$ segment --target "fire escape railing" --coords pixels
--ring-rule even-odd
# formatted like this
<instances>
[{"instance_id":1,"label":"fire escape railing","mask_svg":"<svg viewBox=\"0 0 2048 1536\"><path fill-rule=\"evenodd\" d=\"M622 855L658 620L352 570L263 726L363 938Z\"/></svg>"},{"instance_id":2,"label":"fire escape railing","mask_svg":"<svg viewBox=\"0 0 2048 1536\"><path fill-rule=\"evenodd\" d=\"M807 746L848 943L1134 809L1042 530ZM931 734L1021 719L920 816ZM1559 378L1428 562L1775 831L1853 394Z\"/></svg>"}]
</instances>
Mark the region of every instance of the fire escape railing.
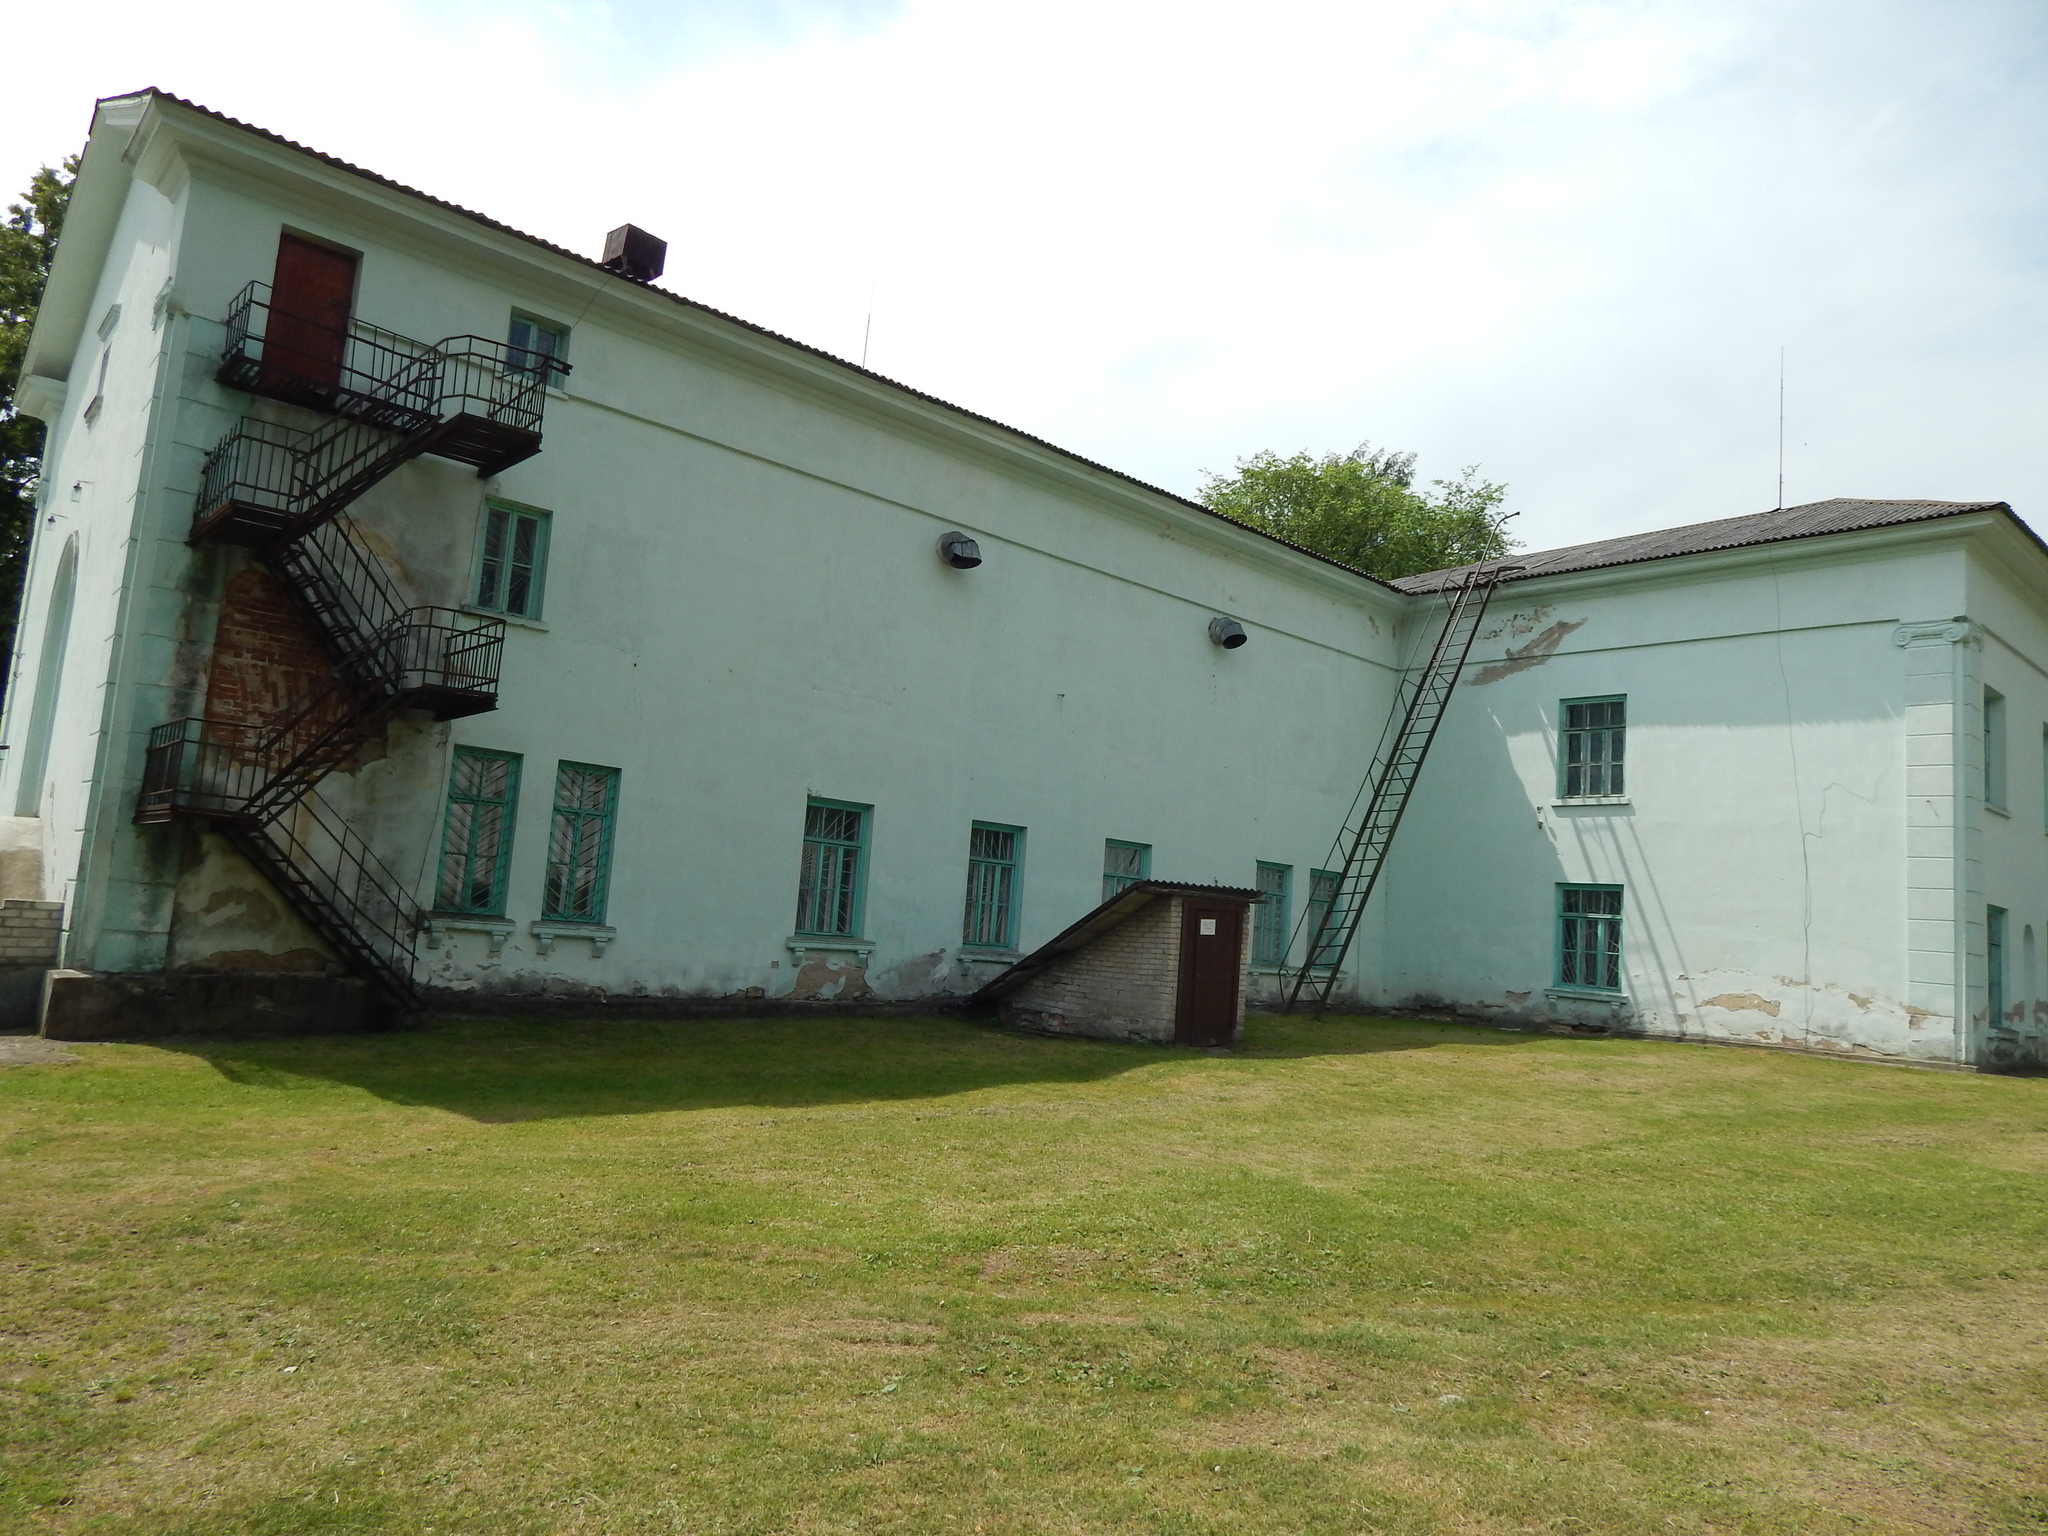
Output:
<instances>
[{"instance_id":1,"label":"fire escape railing","mask_svg":"<svg viewBox=\"0 0 2048 1536\"><path fill-rule=\"evenodd\" d=\"M443 720L496 708L505 627L502 619L410 603L346 514L348 506L407 461L429 452L495 474L539 451L547 385L567 367L480 337L458 336L430 345L351 320L344 333L277 310L267 284L251 283L230 309L218 379L237 388L329 414L308 430L246 418L221 440L203 466L191 540L248 544L279 580L333 660L335 673L266 721L181 718L151 732L135 820L146 825L193 817L216 825L350 964L401 1010L417 1004L415 944L426 918L408 883L387 866L317 787L383 730L394 710L414 707Z\"/></svg>"}]
</instances>

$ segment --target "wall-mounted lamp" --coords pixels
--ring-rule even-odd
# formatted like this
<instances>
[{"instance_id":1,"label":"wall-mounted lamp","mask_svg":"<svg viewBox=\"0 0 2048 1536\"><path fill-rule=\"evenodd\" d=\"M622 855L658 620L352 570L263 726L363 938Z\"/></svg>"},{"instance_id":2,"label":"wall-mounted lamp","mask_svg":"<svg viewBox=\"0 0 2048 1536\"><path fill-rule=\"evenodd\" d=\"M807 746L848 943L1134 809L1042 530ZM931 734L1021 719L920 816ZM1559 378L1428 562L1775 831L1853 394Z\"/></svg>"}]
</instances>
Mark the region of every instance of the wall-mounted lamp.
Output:
<instances>
[{"instance_id":1,"label":"wall-mounted lamp","mask_svg":"<svg viewBox=\"0 0 2048 1536\"><path fill-rule=\"evenodd\" d=\"M962 532L954 531L943 534L937 544L941 558L951 567L962 570L975 568L983 562L977 541Z\"/></svg>"},{"instance_id":2,"label":"wall-mounted lamp","mask_svg":"<svg viewBox=\"0 0 2048 1536\"><path fill-rule=\"evenodd\" d=\"M1208 624L1208 635L1213 643L1225 649L1235 649L1245 645L1249 637L1242 625L1233 619L1217 615Z\"/></svg>"}]
</instances>

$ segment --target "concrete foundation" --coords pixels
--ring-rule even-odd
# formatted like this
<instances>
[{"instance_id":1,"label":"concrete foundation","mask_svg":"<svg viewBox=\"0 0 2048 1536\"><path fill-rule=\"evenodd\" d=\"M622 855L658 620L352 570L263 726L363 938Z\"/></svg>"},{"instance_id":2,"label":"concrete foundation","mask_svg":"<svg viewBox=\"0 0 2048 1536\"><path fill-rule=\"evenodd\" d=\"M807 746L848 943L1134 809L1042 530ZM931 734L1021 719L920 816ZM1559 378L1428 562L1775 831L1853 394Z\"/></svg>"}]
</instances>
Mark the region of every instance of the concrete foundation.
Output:
<instances>
[{"instance_id":1,"label":"concrete foundation","mask_svg":"<svg viewBox=\"0 0 2048 1536\"><path fill-rule=\"evenodd\" d=\"M48 1039L83 1041L148 1038L174 1035L257 1036L354 1032L376 1027L381 1022L362 980L309 975L180 975L110 974L54 969L44 974L40 1002L39 1032Z\"/></svg>"}]
</instances>

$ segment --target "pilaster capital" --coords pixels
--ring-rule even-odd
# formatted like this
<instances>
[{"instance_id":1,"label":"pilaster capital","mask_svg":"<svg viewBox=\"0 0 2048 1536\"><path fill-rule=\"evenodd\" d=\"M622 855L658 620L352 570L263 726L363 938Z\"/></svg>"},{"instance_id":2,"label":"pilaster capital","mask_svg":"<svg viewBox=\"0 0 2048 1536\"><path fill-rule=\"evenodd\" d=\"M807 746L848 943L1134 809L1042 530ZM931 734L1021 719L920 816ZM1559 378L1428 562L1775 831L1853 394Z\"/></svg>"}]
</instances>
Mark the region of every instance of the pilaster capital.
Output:
<instances>
[{"instance_id":1,"label":"pilaster capital","mask_svg":"<svg viewBox=\"0 0 2048 1536\"><path fill-rule=\"evenodd\" d=\"M1908 622L1902 622L1895 626L1892 638L1895 645L1903 648L1926 647L1945 644L1979 644L1981 640L1977 627L1966 618L1960 616L1953 619Z\"/></svg>"}]
</instances>

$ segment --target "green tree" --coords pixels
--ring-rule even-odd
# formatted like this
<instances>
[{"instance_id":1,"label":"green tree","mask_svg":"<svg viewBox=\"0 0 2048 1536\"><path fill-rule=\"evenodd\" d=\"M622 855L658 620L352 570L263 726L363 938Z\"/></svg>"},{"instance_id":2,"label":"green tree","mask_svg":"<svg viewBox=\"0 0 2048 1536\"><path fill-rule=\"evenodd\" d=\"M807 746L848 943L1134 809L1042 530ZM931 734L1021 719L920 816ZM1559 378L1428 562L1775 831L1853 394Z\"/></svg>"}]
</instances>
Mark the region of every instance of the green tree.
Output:
<instances>
[{"instance_id":1,"label":"green tree","mask_svg":"<svg viewBox=\"0 0 2048 1536\"><path fill-rule=\"evenodd\" d=\"M1429 490L1414 486L1415 455L1362 444L1352 452L1315 458L1304 451L1284 458L1268 450L1239 460L1234 474L1209 476L1197 494L1211 510L1386 580L1498 557L1517 547L1504 531L1506 486L1478 479L1478 465L1467 467L1456 479L1432 481Z\"/></svg>"},{"instance_id":2,"label":"green tree","mask_svg":"<svg viewBox=\"0 0 2048 1536\"><path fill-rule=\"evenodd\" d=\"M0 224L0 659L11 654L24 562L33 525L34 497L41 468L44 428L41 422L19 415L13 401L33 322L47 279L79 162L72 156L58 170L46 166L37 172L22 202L10 206L5 224ZM0 686L4 686L4 658L0 660Z\"/></svg>"}]
</instances>

